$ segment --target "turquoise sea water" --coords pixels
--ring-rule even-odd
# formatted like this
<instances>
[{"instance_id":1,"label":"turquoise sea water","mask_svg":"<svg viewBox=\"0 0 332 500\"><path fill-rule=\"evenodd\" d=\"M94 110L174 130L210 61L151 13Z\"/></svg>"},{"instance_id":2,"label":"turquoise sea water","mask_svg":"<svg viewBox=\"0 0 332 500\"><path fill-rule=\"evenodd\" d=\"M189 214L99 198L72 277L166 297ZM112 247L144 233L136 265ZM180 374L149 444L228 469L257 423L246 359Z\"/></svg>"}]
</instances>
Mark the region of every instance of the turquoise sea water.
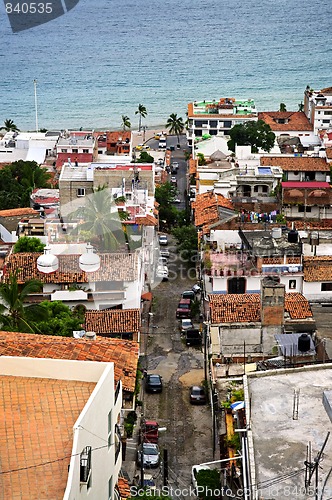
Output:
<instances>
[{"instance_id":1,"label":"turquoise sea water","mask_svg":"<svg viewBox=\"0 0 332 500\"><path fill-rule=\"evenodd\" d=\"M135 112L139 103L146 105L148 115L144 122L148 126L164 124L170 113L175 112L184 117L188 102L198 99L223 97L254 98L258 110L277 110L281 101L287 104L287 109L297 109L307 83L315 89L332 86L332 61L331 40L332 13L329 0L235 0L231 2L222 0L157 0L153 2L132 0L81 0L75 8L63 16L39 27L13 34L2 2L0 32L0 122L9 117L22 129L35 129L34 91L33 80L38 80L38 115L40 127L55 128L93 127L98 128L120 128L122 114L128 115L133 125L137 126L138 118Z\"/></svg>"}]
</instances>

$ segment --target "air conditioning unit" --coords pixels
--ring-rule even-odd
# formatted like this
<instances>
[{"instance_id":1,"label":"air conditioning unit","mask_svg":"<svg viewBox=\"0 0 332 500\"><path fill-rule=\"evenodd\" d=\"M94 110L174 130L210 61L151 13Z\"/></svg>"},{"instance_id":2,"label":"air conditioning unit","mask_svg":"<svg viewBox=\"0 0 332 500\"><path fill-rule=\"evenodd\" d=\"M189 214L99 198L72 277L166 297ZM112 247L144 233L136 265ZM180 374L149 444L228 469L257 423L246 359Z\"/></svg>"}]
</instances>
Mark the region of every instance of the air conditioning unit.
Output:
<instances>
[{"instance_id":1,"label":"air conditioning unit","mask_svg":"<svg viewBox=\"0 0 332 500\"><path fill-rule=\"evenodd\" d=\"M300 269L296 266L289 266L288 268L288 272L293 273L300 271L298 270Z\"/></svg>"}]
</instances>

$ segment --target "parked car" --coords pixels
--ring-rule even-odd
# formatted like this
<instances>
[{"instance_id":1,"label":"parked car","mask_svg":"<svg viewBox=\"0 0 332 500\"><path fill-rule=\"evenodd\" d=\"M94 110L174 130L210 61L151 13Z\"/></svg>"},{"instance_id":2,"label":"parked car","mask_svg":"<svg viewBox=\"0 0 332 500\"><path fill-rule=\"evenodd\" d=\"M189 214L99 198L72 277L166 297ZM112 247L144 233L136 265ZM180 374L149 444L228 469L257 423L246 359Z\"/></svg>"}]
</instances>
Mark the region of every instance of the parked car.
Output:
<instances>
[{"instance_id":1,"label":"parked car","mask_svg":"<svg viewBox=\"0 0 332 500\"><path fill-rule=\"evenodd\" d=\"M162 278L163 281L167 281L169 277L169 274L168 267L164 265L158 265L157 268L156 273L156 277L158 278Z\"/></svg>"},{"instance_id":2,"label":"parked car","mask_svg":"<svg viewBox=\"0 0 332 500\"><path fill-rule=\"evenodd\" d=\"M146 392L153 393L163 392L162 391L162 377L158 374L147 374L145 382L145 388Z\"/></svg>"},{"instance_id":3,"label":"parked car","mask_svg":"<svg viewBox=\"0 0 332 500\"><path fill-rule=\"evenodd\" d=\"M150 474L148 474L144 473L143 480L143 488L149 489L150 490L154 492L156 489L156 484L154 480L154 477Z\"/></svg>"},{"instance_id":4,"label":"parked car","mask_svg":"<svg viewBox=\"0 0 332 500\"><path fill-rule=\"evenodd\" d=\"M170 255L170 253L168 249L160 249L160 256L162 257L166 257L164 258L169 259Z\"/></svg>"},{"instance_id":5,"label":"parked car","mask_svg":"<svg viewBox=\"0 0 332 500\"><path fill-rule=\"evenodd\" d=\"M201 333L198 329L192 328L191 329L187 329L185 333L186 345L191 346L201 346L202 342L202 338Z\"/></svg>"},{"instance_id":6,"label":"parked car","mask_svg":"<svg viewBox=\"0 0 332 500\"><path fill-rule=\"evenodd\" d=\"M179 167L179 166L178 162L174 162L173 161L172 166L176 171Z\"/></svg>"},{"instance_id":7,"label":"parked car","mask_svg":"<svg viewBox=\"0 0 332 500\"><path fill-rule=\"evenodd\" d=\"M158 443L159 435L159 425L157 421L149 420L143 420L141 424L141 426L139 434L139 439L140 443L143 442L148 442L157 444Z\"/></svg>"},{"instance_id":8,"label":"parked car","mask_svg":"<svg viewBox=\"0 0 332 500\"><path fill-rule=\"evenodd\" d=\"M191 316L191 303L190 299L181 299L178 305L176 312L176 317L179 318L190 318Z\"/></svg>"},{"instance_id":9,"label":"parked car","mask_svg":"<svg viewBox=\"0 0 332 500\"><path fill-rule=\"evenodd\" d=\"M190 290L185 290L187 291L182 292L182 298L187 299L189 299L193 301L195 300L195 295L194 291Z\"/></svg>"},{"instance_id":10,"label":"parked car","mask_svg":"<svg viewBox=\"0 0 332 500\"><path fill-rule=\"evenodd\" d=\"M137 463L140 467L143 463L143 467L150 468L158 467L160 463L160 454L158 445L153 443L148 443L144 442L139 446L137 456Z\"/></svg>"},{"instance_id":11,"label":"parked car","mask_svg":"<svg viewBox=\"0 0 332 500\"><path fill-rule=\"evenodd\" d=\"M200 470L210 470L210 467L207 465L194 465L192 468L191 474L191 478L194 489L195 490L197 490L198 485L197 480L197 476Z\"/></svg>"},{"instance_id":12,"label":"parked car","mask_svg":"<svg viewBox=\"0 0 332 500\"><path fill-rule=\"evenodd\" d=\"M185 334L185 333L188 329L192 329L193 328L193 324L191 320L191 319L186 318L181 320L180 328L181 334Z\"/></svg>"},{"instance_id":13,"label":"parked car","mask_svg":"<svg viewBox=\"0 0 332 500\"><path fill-rule=\"evenodd\" d=\"M163 245L164 246L168 245L168 240L167 235L161 235L163 234L159 235L159 245Z\"/></svg>"},{"instance_id":14,"label":"parked car","mask_svg":"<svg viewBox=\"0 0 332 500\"><path fill-rule=\"evenodd\" d=\"M158 265L162 266L166 266L168 262L168 259L167 258L163 256L159 256L158 259Z\"/></svg>"},{"instance_id":15,"label":"parked car","mask_svg":"<svg viewBox=\"0 0 332 500\"><path fill-rule=\"evenodd\" d=\"M171 176L171 177L170 181L172 185L177 185L177 180L175 176Z\"/></svg>"},{"instance_id":16,"label":"parked car","mask_svg":"<svg viewBox=\"0 0 332 500\"><path fill-rule=\"evenodd\" d=\"M205 388L202 386L192 386L190 389L190 403L193 404L206 404L206 400L207 401Z\"/></svg>"},{"instance_id":17,"label":"parked car","mask_svg":"<svg viewBox=\"0 0 332 500\"><path fill-rule=\"evenodd\" d=\"M192 290L195 294L197 294L201 292L201 288L198 284L194 284L196 285L193 285Z\"/></svg>"},{"instance_id":18,"label":"parked car","mask_svg":"<svg viewBox=\"0 0 332 500\"><path fill-rule=\"evenodd\" d=\"M178 197L176 198L175 198L173 202L177 204L181 203L181 199Z\"/></svg>"}]
</instances>

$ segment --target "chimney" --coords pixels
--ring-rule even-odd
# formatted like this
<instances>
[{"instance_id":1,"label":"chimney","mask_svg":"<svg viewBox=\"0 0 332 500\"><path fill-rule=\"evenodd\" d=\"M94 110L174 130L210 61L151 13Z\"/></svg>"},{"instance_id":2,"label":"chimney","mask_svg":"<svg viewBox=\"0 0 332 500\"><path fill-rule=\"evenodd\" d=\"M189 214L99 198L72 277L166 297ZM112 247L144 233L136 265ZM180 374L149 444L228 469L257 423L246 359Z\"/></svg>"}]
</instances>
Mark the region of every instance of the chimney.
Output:
<instances>
[{"instance_id":1,"label":"chimney","mask_svg":"<svg viewBox=\"0 0 332 500\"><path fill-rule=\"evenodd\" d=\"M84 337L88 340L96 340L96 336L95 332L91 331L86 331Z\"/></svg>"},{"instance_id":2,"label":"chimney","mask_svg":"<svg viewBox=\"0 0 332 500\"><path fill-rule=\"evenodd\" d=\"M274 327L284 325L285 294L285 286L281 284L278 276L266 276L261 282L261 327L267 327L271 326Z\"/></svg>"}]
</instances>

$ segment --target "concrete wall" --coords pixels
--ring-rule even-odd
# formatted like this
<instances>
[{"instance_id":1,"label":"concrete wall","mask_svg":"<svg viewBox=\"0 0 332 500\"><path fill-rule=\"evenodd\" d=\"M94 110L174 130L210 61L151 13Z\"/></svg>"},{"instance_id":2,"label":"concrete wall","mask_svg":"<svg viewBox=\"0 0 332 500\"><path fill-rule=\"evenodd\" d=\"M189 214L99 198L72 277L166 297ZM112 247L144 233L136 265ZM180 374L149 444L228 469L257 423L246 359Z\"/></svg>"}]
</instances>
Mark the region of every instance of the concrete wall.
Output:
<instances>
[{"instance_id":1,"label":"concrete wall","mask_svg":"<svg viewBox=\"0 0 332 500\"><path fill-rule=\"evenodd\" d=\"M100 499L114 498L114 491L109 498L109 482L111 482L114 489L122 463L121 450L115 461L115 451L119 441L115 433L115 426L119 421L122 402L121 391L116 401L114 399L114 363L109 363L99 380L87 403L81 413L74 426L74 437L67 484L63 500L74 500L91 498ZM85 484L80 484L80 454L86 446L92 446L91 463L91 484L90 488Z\"/></svg>"}]
</instances>

